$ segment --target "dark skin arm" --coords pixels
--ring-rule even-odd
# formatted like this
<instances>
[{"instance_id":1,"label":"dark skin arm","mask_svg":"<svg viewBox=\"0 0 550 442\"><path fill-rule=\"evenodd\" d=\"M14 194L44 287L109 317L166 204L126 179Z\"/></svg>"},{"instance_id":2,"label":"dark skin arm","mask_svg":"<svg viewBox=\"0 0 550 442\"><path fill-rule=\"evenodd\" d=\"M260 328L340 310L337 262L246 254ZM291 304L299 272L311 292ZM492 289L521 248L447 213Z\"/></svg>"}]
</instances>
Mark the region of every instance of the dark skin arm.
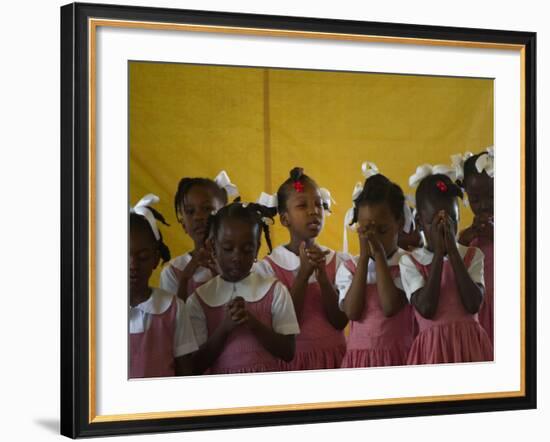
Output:
<instances>
[{"instance_id":1,"label":"dark skin arm","mask_svg":"<svg viewBox=\"0 0 550 442\"><path fill-rule=\"evenodd\" d=\"M348 319L345 313L340 310L338 304L338 293L336 289L329 279L326 271L325 254L321 249L316 247L308 250L308 256L311 262L315 264L316 277L320 286L322 303L325 314L329 322L335 329L340 330L344 329L348 322Z\"/></svg>"},{"instance_id":2,"label":"dark skin arm","mask_svg":"<svg viewBox=\"0 0 550 442\"><path fill-rule=\"evenodd\" d=\"M360 319L366 307L365 303L364 288L367 275L369 259L371 255L371 251L365 227L359 227L357 231L359 239L360 249L360 253L355 274L353 276L352 282L344 299L343 305L344 311L348 318L353 321L356 321Z\"/></svg>"},{"instance_id":3,"label":"dark skin arm","mask_svg":"<svg viewBox=\"0 0 550 442\"><path fill-rule=\"evenodd\" d=\"M475 217L473 222L471 226L464 230L460 233L458 242L465 246L469 246L470 244L475 238L482 237L488 238L492 240L494 236L494 226L492 217L488 217L490 216L484 214Z\"/></svg>"},{"instance_id":4,"label":"dark skin arm","mask_svg":"<svg viewBox=\"0 0 550 442\"><path fill-rule=\"evenodd\" d=\"M209 336L207 341L192 355L192 360L193 374L203 374L209 367L213 365L223 350L226 341L232 330L236 327L236 323L232 320L229 305L223 320L211 336Z\"/></svg>"},{"instance_id":5,"label":"dark skin arm","mask_svg":"<svg viewBox=\"0 0 550 442\"><path fill-rule=\"evenodd\" d=\"M405 292L396 287L387 262L387 256L383 246L373 229L368 231L367 235L370 247L373 252L375 260L377 287L380 301L383 312L386 317L391 317L400 311L407 303Z\"/></svg>"},{"instance_id":6,"label":"dark skin arm","mask_svg":"<svg viewBox=\"0 0 550 442\"><path fill-rule=\"evenodd\" d=\"M188 354L175 358L175 376L187 376L192 374L192 357Z\"/></svg>"},{"instance_id":7,"label":"dark skin arm","mask_svg":"<svg viewBox=\"0 0 550 442\"><path fill-rule=\"evenodd\" d=\"M291 296L298 321L300 321L302 313L306 290L308 285L308 281L315 268L311 263L307 256L305 248L306 247L304 242L302 242L299 247L300 267L293 284L289 291Z\"/></svg>"},{"instance_id":8,"label":"dark skin arm","mask_svg":"<svg viewBox=\"0 0 550 442\"><path fill-rule=\"evenodd\" d=\"M459 234L459 238L458 242L463 245L468 247L470 243L478 236L476 230L473 225L464 230Z\"/></svg>"},{"instance_id":9,"label":"dark skin arm","mask_svg":"<svg viewBox=\"0 0 550 442\"><path fill-rule=\"evenodd\" d=\"M232 320L239 326L246 326L266 350L274 356L287 362L293 359L295 351L295 339L294 335L284 335L277 333L257 319L255 316L246 309L246 304L242 297L236 297L230 308Z\"/></svg>"},{"instance_id":10,"label":"dark skin arm","mask_svg":"<svg viewBox=\"0 0 550 442\"><path fill-rule=\"evenodd\" d=\"M412 294L411 299L411 303L424 318L429 319L433 318L437 310L440 292L442 270L443 266L443 259L446 251L443 224L434 218L434 222L438 225L433 227L435 231L431 241L434 245L434 255L430 271L425 285ZM441 217L441 214L436 214L435 218Z\"/></svg>"},{"instance_id":11,"label":"dark skin arm","mask_svg":"<svg viewBox=\"0 0 550 442\"><path fill-rule=\"evenodd\" d=\"M422 240L420 234L418 230L418 224L416 224L415 229L407 233L401 230L398 236L398 244L400 248L410 251L422 246Z\"/></svg>"},{"instance_id":12,"label":"dark skin arm","mask_svg":"<svg viewBox=\"0 0 550 442\"><path fill-rule=\"evenodd\" d=\"M352 282L344 299L343 304L344 313L346 314L349 320L356 321L360 319L365 308L366 308L365 301L364 290L367 273L368 263L369 257L360 255L357 265L356 271L353 277Z\"/></svg>"},{"instance_id":13,"label":"dark skin arm","mask_svg":"<svg viewBox=\"0 0 550 442\"><path fill-rule=\"evenodd\" d=\"M462 303L468 313L473 314L478 312L482 302L484 293L484 288L474 282L470 276L462 258L457 248L455 238L448 220L444 224L445 241L447 252L454 273Z\"/></svg>"},{"instance_id":14,"label":"dark skin arm","mask_svg":"<svg viewBox=\"0 0 550 442\"><path fill-rule=\"evenodd\" d=\"M197 250L193 253L192 258L183 271L182 271L174 267L171 267L179 280L177 297L185 301L190 294L188 291L188 284L191 279L198 268L200 266L210 269L214 274L218 273L216 271L214 262L210 253L205 247Z\"/></svg>"}]
</instances>

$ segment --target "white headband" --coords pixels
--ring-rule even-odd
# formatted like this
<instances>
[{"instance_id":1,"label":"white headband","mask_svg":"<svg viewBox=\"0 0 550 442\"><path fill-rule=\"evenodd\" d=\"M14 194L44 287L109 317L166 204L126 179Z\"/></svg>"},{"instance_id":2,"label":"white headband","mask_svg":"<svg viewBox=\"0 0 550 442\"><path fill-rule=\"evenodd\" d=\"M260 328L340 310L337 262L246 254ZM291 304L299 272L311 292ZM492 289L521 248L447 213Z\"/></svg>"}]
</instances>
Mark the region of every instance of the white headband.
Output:
<instances>
[{"instance_id":1,"label":"white headband","mask_svg":"<svg viewBox=\"0 0 550 442\"><path fill-rule=\"evenodd\" d=\"M130 212L138 214L144 217L148 222L152 230L156 240L159 241L160 239L160 232L159 232L156 220L151 210L147 207L157 203L160 201L159 197L153 194L147 194L139 200L135 206L130 209Z\"/></svg>"},{"instance_id":2,"label":"white headband","mask_svg":"<svg viewBox=\"0 0 550 442\"><path fill-rule=\"evenodd\" d=\"M482 153L477 159L475 165L478 172L481 173L484 171L492 178L494 177L494 147L491 146L486 149L486 152Z\"/></svg>"},{"instance_id":3,"label":"white headband","mask_svg":"<svg viewBox=\"0 0 550 442\"><path fill-rule=\"evenodd\" d=\"M239 192L237 186L232 183L231 182L225 170L222 170L214 179L215 183L221 188L225 190L228 196L228 198L232 198L238 196Z\"/></svg>"},{"instance_id":4,"label":"white headband","mask_svg":"<svg viewBox=\"0 0 550 442\"><path fill-rule=\"evenodd\" d=\"M442 174L448 176L453 182L456 181L456 171L455 167L450 167L446 165L437 165L433 166L429 164L424 164L417 167L416 172L409 179L409 187L415 187L425 178L431 175Z\"/></svg>"}]
</instances>

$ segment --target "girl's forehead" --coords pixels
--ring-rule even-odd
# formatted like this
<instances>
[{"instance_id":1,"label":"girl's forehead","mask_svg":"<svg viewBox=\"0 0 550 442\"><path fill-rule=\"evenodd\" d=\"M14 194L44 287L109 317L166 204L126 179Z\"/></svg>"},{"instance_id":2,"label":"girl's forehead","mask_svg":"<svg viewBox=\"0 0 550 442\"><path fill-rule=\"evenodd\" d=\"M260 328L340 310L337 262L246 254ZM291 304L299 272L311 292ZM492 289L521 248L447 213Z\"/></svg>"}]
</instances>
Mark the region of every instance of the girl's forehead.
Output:
<instances>
[{"instance_id":1,"label":"girl's forehead","mask_svg":"<svg viewBox=\"0 0 550 442\"><path fill-rule=\"evenodd\" d=\"M384 218L388 217L393 216L389 204L383 201L378 203L372 204L363 204L358 207L358 217L369 218Z\"/></svg>"},{"instance_id":2,"label":"girl's forehead","mask_svg":"<svg viewBox=\"0 0 550 442\"><path fill-rule=\"evenodd\" d=\"M491 189L494 185L494 180L485 173L479 174L473 174L468 176L465 181L464 184L467 191L482 191Z\"/></svg>"},{"instance_id":3,"label":"girl's forehead","mask_svg":"<svg viewBox=\"0 0 550 442\"><path fill-rule=\"evenodd\" d=\"M193 202L213 201L218 199L216 194L215 189L210 186L203 184L195 184L186 192L183 199L185 204L189 204Z\"/></svg>"},{"instance_id":4,"label":"girl's forehead","mask_svg":"<svg viewBox=\"0 0 550 442\"><path fill-rule=\"evenodd\" d=\"M149 246L153 247L157 244L153 233L150 227L149 227L143 223L139 224L132 224L130 230L130 242L132 246Z\"/></svg>"},{"instance_id":5,"label":"girl's forehead","mask_svg":"<svg viewBox=\"0 0 550 442\"><path fill-rule=\"evenodd\" d=\"M424 203L420 209L420 213L424 216L431 218L437 212L441 210L445 210L447 212L453 212L458 211L458 202L456 196L451 198L435 198L427 199Z\"/></svg>"},{"instance_id":6,"label":"girl's forehead","mask_svg":"<svg viewBox=\"0 0 550 442\"><path fill-rule=\"evenodd\" d=\"M249 235L254 236L259 229L258 225L240 219L234 218L225 218L220 221L218 232L218 238L221 239L225 237L241 236L245 236Z\"/></svg>"},{"instance_id":7,"label":"girl's forehead","mask_svg":"<svg viewBox=\"0 0 550 442\"><path fill-rule=\"evenodd\" d=\"M289 200L291 198L296 199L301 198L305 199L306 198L320 198L320 192L319 188L311 183L305 182L301 191L299 191L293 187L289 196Z\"/></svg>"}]
</instances>

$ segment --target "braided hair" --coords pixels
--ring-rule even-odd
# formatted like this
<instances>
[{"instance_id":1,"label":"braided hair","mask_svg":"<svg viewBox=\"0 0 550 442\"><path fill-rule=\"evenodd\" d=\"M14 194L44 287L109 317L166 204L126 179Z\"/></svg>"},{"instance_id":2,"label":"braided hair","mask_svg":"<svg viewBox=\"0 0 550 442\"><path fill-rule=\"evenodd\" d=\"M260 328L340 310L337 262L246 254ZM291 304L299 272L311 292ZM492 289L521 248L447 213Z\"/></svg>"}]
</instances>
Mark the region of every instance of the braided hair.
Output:
<instances>
[{"instance_id":1,"label":"braided hair","mask_svg":"<svg viewBox=\"0 0 550 442\"><path fill-rule=\"evenodd\" d=\"M194 186L202 186L212 191L215 197L219 199L222 203L222 205L226 205L228 201L228 196L226 190L219 187L217 183L213 180L208 178L202 178L198 177L192 178L185 177L179 181L174 200L174 205L176 216L178 220L182 220L182 209L184 209L185 197Z\"/></svg>"},{"instance_id":2,"label":"braided hair","mask_svg":"<svg viewBox=\"0 0 550 442\"><path fill-rule=\"evenodd\" d=\"M241 203L239 197L235 201L223 207L214 214L212 214L208 217L206 229L206 237L215 238L223 221L230 219L242 221L248 223L252 226L257 226L264 233L270 254L272 250L272 245L270 236L268 219L273 224L273 219L277 212L276 208L272 208L256 203ZM259 248L261 236L258 239L258 246Z\"/></svg>"},{"instance_id":3,"label":"braided hair","mask_svg":"<svg viewBox=\"0 0 550 442\"><path fill-rule=\"evenodd\" d=\"M148 231L150 234L154 243L157 245L163 263L170 261L171 257L170 251L167 245L163 241L162 235L159 230L160 239L158 240L156 239L150 224L145 217L135 212L130 212L130 229L137 228L142 228ZM164 225L169 226L162 214L155 209L149 206L146 206L152 213L155 219L163 223Z\"/></svg>"},{"instance_id":4,"label":"braided hair","mask_svg":"<svg viewBox=\"0 0 550 442\"><path fill-rule=\"evenodd\" d=\"M304 185L308 184L318 189L319 187L316 182L310 177L304 173L304 169L300 167L294 167L289 173L289 178L281 184L277 191L277 212L281 214L287 211L287 202L292 192L301 191L297 189L303 189ZM328 211L330 211L328 204L323 200L323 208Z\"/></svg>"},{"instance_id":5,"label":"braided hair","mask_svg":"<svg viewBox=\"0 0 550 442\"><path fill-rule=\"evenodd\" d=\"M354 200L353 217L350 225L356 224L358 217L358 208L365 205L372 205L382 203L387 203L396 221L401 221L404 217L403 211L405 199L404 193L399 185L391 181L382 174L376 174L366 179L361 194Z\"/></svg>"}]
</instances>

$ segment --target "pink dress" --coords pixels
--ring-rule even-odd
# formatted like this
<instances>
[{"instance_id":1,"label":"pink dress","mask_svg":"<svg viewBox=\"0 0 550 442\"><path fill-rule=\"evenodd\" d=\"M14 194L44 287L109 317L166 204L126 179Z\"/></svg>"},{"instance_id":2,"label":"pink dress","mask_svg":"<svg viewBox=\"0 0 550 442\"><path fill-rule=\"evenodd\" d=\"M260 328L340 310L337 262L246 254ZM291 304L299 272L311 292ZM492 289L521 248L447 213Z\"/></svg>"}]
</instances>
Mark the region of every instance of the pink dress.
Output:
<instances>
[{"instance_id":1,"label":"pink dress","mask_svg":"<svg viewBox=\"0 0 550 442\"><path fill-rule=\"evenodd\" d=\"M478 247L484 254L484 268L485 290L484 299L478 314L480 323L487 333L493 346L494 344L494 287L493 283L494 273L493 260L494 246L494 242L487 238L475 238L470 245L471 246Z\"/></svg>"},{"instance_id":2,"label":"pink dress","mask_svg":"<svg viewBox=\"0 0 550 442\"><path fill-rule=\"evenodd\" d=\"M436 314L431 320L423 317L414 309L419 329L419 333L412 345L407 360L407 364L427 364L488 361L492 359L493 352L491 343L485 331L480 325L477 318L477 314L471 314L466 311L462 303L455 278L454 271L449 260L444 259L441 280L440 296ZM429 274L431 265L422 265L415 259L413 255L409 255L411 259L421 274L427 279ZM464 264L468 267L475 253L476 248L468 248L464 258Z\"/></svg>"},{"instance_id":3,"label":"pink dress","mask_svg":"<svg viewBox=\"0 0 550 442\"><path fill-rule=\"evenodd\" d=\"M266 350L252 333L245 327L236 327L228 337L223 350L215 362L205 374L218 374L264 372L275 371L279 370L278 359ZM253 302L245 301L247 310L268 327L272 328L272 315L271 308L273 300L273 292L277 282L274 282L269 290L260 300ZM214 333L226 314L226 304L214 307L210 306L199 297L197 297L204 312L209 336Z\"/></svg>"},{"instance_id":4,"label":"pink dress","mask_svg":"<svg viewBox=\"0 0 550 442\"><path fill-rule=\"evenodd\" d=\"M132 333L129 335L130 347L130 364L129 377L131 378L175 376L174 337L176 326L177 302L174 296L169 308L164 313L152 315L151 323L148 329L140 333Z\"/></svg>"},{"instance_id":5,"label":"pink dress","mask_svg":"<svg viewBox=\"0 0 550 442\"><path fill-rule=\"evenodd\" d=\"M342 364L342 368L348 368L386 366L405 365L407 356L413 340L413 319L412 307L408 303L397 313L391 317L386 317L382 310L376 282L372 284L365 284L365 307L361 319L350 322L350 330L347 340L347 349ZM349 259L344 264L353 275L356 270L356 263ZM399 277L399 265L392 265L389 270L393 278Z\"/></svg>"},{"instance_id":6,"label":"pink dress","mask_svg":"<svg viewBox=\"0 0 550 442\"><path fill-rule=\"evenodd\" d=\"M327 369L339 368L346 349L345 338L343 331L334 328L327 319L322 305L321 290L318 282L308 283L305 295L301 318L299 318L300 334L296 336L296 349L294 358L290 363L280 362L280 370L288 370ZM290 290L295 280L294 273L279 266L268 256L264 259L272 268L276 277ZM336 269L336 253L327 265L326 269L329 280L334 284Z\"/></svg>"}]
</instances>

